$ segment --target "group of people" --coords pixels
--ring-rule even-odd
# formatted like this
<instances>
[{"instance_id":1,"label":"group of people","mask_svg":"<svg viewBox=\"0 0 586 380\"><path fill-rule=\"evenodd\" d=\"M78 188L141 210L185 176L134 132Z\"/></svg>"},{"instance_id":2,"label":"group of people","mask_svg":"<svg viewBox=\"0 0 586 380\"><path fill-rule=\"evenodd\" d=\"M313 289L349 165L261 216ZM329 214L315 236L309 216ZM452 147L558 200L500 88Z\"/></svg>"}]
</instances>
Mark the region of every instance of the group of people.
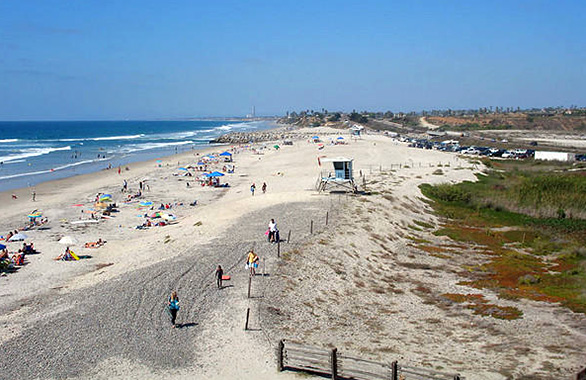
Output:
<instances>
[{"instance_id":1,"label":"group of people","mask_svg":"<svg viewBox=\"0 0 586 380\"><path fill-rule=\"evenodd\" d=\"M256 184L254 183L253 182L250 188L250 190L253 197L255 194L256 188ZM263 182L261 189L262 193L265 194L267 190L267 186L266 182Z\"/></svg>"},{"instance_id":2,"label":"group of people","mask_svg":"<svg viewBox=\"0 0 586 380\"><path fill-rule=\"evenodd\" d=\"M176 291L173 290L167 301L167 310L170 316L172 327L176 328L176 319L179 308L179 299ZM249 276L256 276L256 271L259 267L260 259L258 255L257 255L252 248L248 253L246 259L246 267L249 271ZM271 219L269 223L267 233L269 242L279 242L279 233L275 219ZM224 276L224 271L221 265L218 265L215 271L214 276L216 283L218 289L223 289L223 279L230 279L229 276Z\"/></svg>"},{"instance_id":3,"label":"group of people","mask_svg":"<svg viewBox=\"0 0 586 380\"><path fill-rule=\"evenodd\" d=\"M16 266L20 266L24 265L25 255L30 254L36 253L36 252L32 243L29 244L23 243L23 247L15 253L10 256L8 249L6 247L0 250L0 262L5 266L15 265Z\"/></svg>"}]
</instances>

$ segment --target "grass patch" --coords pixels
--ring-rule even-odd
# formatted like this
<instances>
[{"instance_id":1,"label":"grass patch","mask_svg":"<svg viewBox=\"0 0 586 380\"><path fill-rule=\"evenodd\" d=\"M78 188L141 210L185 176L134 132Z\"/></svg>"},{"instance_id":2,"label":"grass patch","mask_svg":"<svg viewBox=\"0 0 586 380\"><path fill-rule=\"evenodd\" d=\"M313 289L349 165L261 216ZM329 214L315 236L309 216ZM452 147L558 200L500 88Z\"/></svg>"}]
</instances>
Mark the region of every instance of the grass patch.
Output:
<instances>
[{"instance_id":1,"label":"grass patch","mask_svg":"<svg viewBox=\"0 0 586 380\"><path fill-rule=\"evenodd\" d=\"M492 304L489 304L482 294L467 294L447 293L442 296L455 303L465 304L465 307L472 310L475 315L489 316L497 319L512 320L521 318L523 314L522 311L514 307L505 307Z\"/></svg>"},{"instance_id":2,"label":"grass patch","mask_svg":"<svg viewBox=\"0 0 586 380\"><path fill-rule=\"evenodd\" d=\"M473 276L472 280L462 283L479 289L486 288L494 290L500 298L513 300L523 298L549 302L558 302L576 312L586 313L586 248L586 190L586 174L577 172L554 172L544 173L543 169L527 164L513 166L494 161L494 170L489 170L486 175L479 176L477 182L466 182L455 185L446 184L434 186L420 185L422 193L429 198L436 212L448 220L434 235L447 236L456 241L483 246L486 254L490 255L490 261L482 265L465 268ZM494 306L474 309L478 313L504 319L518 318L521 311Z\"/></svg>"},{"instance_id":3,"label":"grass patch","mask_svg":"<svg viewBox=\"0 0 586 380\"><path fill-rule=\"evenodd\" d=\"M414 219L413 223L423 228L430 229L436 228L435 227L435 226L429 223L421 221L415 220Z\"/></svg>"}]
</instances>

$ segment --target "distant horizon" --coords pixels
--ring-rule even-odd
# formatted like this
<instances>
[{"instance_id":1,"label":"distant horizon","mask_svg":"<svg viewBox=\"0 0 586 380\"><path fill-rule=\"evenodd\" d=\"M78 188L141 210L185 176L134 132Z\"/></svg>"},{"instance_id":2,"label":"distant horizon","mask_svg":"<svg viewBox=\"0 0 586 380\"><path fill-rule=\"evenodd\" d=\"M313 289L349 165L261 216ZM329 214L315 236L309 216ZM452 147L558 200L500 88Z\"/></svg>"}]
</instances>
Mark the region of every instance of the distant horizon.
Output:
<instances>
[{"instance_id":1,"label":"distant horizon","mask_svg":"<svg viewBox=\"0 0 586 380\"><path fill-rule=\"evenodd\" d=\"M0 122L76 122L109 121L115 122L128 121L173 121L204 120L208 119L213 120L228 120L232 119L239 120L248 120L286 117L287 112L301 112L313 109L309 108L302 108L300 109L286 111L282 114L262 115L255 115L254 117L242 116L188 116L145 118L115 118L109 119L105 118L87 119L11 119L0 120ZM369 109L362 110L354 109L358 113L366 112L371 113L381 113L388 112L408 114L414 113L419 114L423 112L440 111L446 111L450 110L454 111L475 110L483 108L508 107L513 108L515 113L518 106L502 106L482 106L470 108L447 108L427 109L413 110L407 111L403 110L381 109L377 110ZM520 111L551 108L558 109L558 108L567 109L574 107L578 109L585 109L586 105L580 105L572 104L570 105L551 105L527 107L525 108L521 107ZM327 111L329 114L338 112L345 113L352 113L354 110L339 110L333 109ZM319 114L321 108L312 110Z\"/></svg>"}]
</instances>

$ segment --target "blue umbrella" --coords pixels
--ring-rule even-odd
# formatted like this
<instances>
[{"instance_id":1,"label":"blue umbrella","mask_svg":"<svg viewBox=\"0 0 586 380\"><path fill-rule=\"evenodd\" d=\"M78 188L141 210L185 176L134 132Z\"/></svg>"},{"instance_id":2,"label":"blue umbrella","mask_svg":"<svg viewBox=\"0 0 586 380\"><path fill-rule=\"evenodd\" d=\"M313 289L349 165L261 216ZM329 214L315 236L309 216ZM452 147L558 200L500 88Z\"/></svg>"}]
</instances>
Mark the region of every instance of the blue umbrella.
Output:
<instances>
[{"instance_id":1,"label":"blue umbrella","mask_svg":"<svg viewBox=\"0 0 586 380\"><path fill-rule=\"evenodd\" d=\"M224 176L224 174L217 171L212 172L207 175L209 177L219 177Z\"/></svg>"},{"instance_id":2,"label":"blue umbrella","mask_svg":"<svg viewBox=\"0 0 586 380\"><path fill-rule=\"evenodd\" d=\"M319 139L319 136L314 136L311 138L315 139Z\"/></svg>"},{"instance_id":3,"label":"blue umbrella","mask_svg":"<svg viewBox=\"0 0 586 380\"><path fill-rule=\"evenodd\" d=\"M2 244L0 244L0 250L2 250L6 249L6 246Z\"/></svg>"},{"instance_id":4,"label":"blue umbrella","mask_svg":"<svg viewBox=\"0 0 586 380\"><path fill-rule=\"evenodd\" d=\"M188 169L184 167L181 167L177 170L188 171Z\"/></svg>"},{"instance_id":5,"label":"blue umbrella","mask_svg":"<svg viewBox=\"0 0 586 380\"><path fill-rule=\"evenodd\" d=\"M232 154L227 151L224 152L218 155L223 156L232 156Z\"/></svg>"},{"instance_id":6,"label":"blue umbrella","mask_svg":"<svg viewBox=\"0 0 586 380\"><path fill-rule=\"evenodd\" d=\"M343 140L344 138L341 136L336 139L340 140Z\"/></svg>"}]
</instances>

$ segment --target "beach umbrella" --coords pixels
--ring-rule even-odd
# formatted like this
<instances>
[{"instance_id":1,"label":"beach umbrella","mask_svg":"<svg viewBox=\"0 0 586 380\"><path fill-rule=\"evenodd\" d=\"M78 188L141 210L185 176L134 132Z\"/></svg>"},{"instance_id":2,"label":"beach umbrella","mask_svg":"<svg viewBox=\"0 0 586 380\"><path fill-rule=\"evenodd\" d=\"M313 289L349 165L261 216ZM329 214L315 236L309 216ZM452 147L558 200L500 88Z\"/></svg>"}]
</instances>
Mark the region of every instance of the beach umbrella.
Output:
<instances>
[{"instance_id":1,"label":"beach umbrella","mask_svg":"<svg viewBox=\"0 0 586 380\"><path fill-rule=\"evenodd\" d=\"M77 239L71 236L63 236L58 242L61 244L65 245L70 246L78 244L78 243Z\"/></svg>"},{"instance_id":2,"label":"beach umbrella","mask_svg":"<svg viewBox=\"0 0 586 380\"><path fill-rule=\"evenodd\" d=\"M99 202L111 202L112 200L112 196L109 194L102 194L98 199Z\"/></svg>"},{"instance_id":3,"label":"beach umbrella","mask_svg":"<svg viewBox=\"0 0 586 380\"><path fill-rule=\"evenodd\" d=\"M340 136L336 139L338 140L342 140L345 138L341 136Z\"/></svg>"},{"instance_id":4,"label":"beach umbrella","mask_svg":"<svg viewBox=\"0 0 586 380\"><path fill-rule=\"evenodd\" d=\"M188 171L188 169L184 167L181 167L177 170Z\"/></svg>"},{"instance_id":5,"label":"beach umbrella","mask_svg":"<svg viewBox=\"0 0 586 380\"><path fill-rule=\"evenodd\" d=\"M30 214L26 216L29 218L34 219L34 218L38 218L42 217L42 213L38 211L35 211Z\"/></svg>"},{"instance_id":6,"label":"beach umbrella","mask_svg":"<svg viewBox=\"0 0 586 380\"><path fill-rule=\"evenodd\" d=\"M160 160L156 160L156 163L162 163L162 160L158 159Z\"/></svg>"},{"instance_id":7,"label":"beach umbrella","mask_svg":"<svg viewBox=\"0 0 586 380\"><path fill-rule=\"evenodd\" d=\"M319 136L313 136L312 139L319 139Z\"/></svg>"},{"instance_id":8,"label":"beach umbrella","mask_svg":"<svg viewBox=\"0 0 586 380\"><path fill-rule=\"evenodd\" d=\"M6 246L2 244L0 244L0 250L2 250L6 249Z\"/></svg>"},{"instance_id":9,"label":"beach umbrella","mask_svg":"<svg viewBox=\"0 0 586 380\"><path fill-rule=\"evenodd\" d=\"M153 205L153 202L149 202L151 201L147 202L141 202L139 203L139 207L148 207Z\"/></svg>"},{"instance_id":10,"label":"beach umbrella","mask_svg":"<svg viewBox=\"0 0 586 380\"><path fill-rule=\"evenodd\" d=\"M165 213L160 213L160 217L164 220L167 221L171 221L176 220L176 217L174 215Z\"/></svg>"},{"instance_id":11,"label":"beach umbrella","mask_svg":"<svg viewBox=\"0 0 586 380\"><path fill-rule=\"evenodd\" d=\"M275 145L273 146L275 149L279 149L280 148L279 145Z\"/></svg>"},{"instance_id":12,"label":"beach umbrella","mask_svg":"<svg viewBox=\"0 0 586 380\"><path fill-rule=\"evenodd\" d=\"M205 165L206 163L202 161L200 161L196 163L198 164L196 165Z\"/></svg>"},{"instance_id":13,"label":"beach umbrella","mask_svg":"<svg viewBox=\"0 0 586 380\"><path fill-rule=\"evenodd\" d=\"M161 217L161 213L160 212L156 212L154 213L150 215L149 214L149 218L157 218Z\"/></svg>"},{"instance_id":14,"label":"beach umbrella","mask_svg":"<svg viewBox=\"0 0 586 380\"><path fill-rule=\"evenodd\" d=\"M23 233L19 233L14 235L7 241L13 242L14 241L22 241L28 238L29 237L25 234Z\"/></svg>"},{"instance_id":15,"label":"beach umbrella","mask_svg":"<svg viewBox=\"0 0 586 380\"><path fill-rule=\"evenodd\" d=\"M220 172L216 171L213 172L208 174L208 177L219 177L224 176L224 174Z\"/></svg>"},{"instance_id":16,"label":"beach umbrella","mask_svg":"<svg viewBox=\"0 0 586 380\"><path fill-rule=\"evenodd\" d=\"M221 156L232 156L232 154L230 152L226 151L225 152L218 154Z\"/></svg>"}]
</instances>

